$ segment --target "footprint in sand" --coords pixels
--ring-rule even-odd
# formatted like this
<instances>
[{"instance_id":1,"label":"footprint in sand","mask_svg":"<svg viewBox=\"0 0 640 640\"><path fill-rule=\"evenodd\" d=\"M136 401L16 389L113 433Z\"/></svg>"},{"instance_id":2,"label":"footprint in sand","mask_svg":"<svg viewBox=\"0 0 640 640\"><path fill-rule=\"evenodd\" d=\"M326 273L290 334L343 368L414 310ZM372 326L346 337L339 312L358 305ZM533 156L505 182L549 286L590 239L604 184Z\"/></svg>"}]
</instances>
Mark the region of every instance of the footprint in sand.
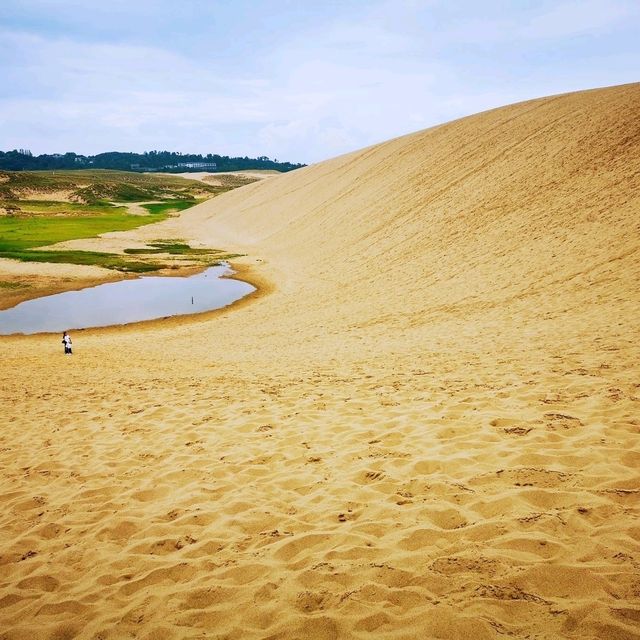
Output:
<instances>
[{"instance_id":1,"label":"footprint in sand","mask_svg":"<svg viewBox=\"0 0 640 640\"><path fill-rule=\"evenodd\" d=\"M33 590L49 592L55 591L59 587L60 583L56 578L48 575L43 575L41 576L34 576L24 579L17 584L18 588L28 590Z\"/></svg>"},{"instance_id":2,"label":"footprint in sand","mask_svg":"<svg viewBox=\"0 0 640 640\"><path fill-rule=\"evenodd\" d=\"M577 418L570 415L559 413L545 413L544 417L546 421L546 426L552 430L561 429L570 429L584 426L582 422Z\"/></svg>"},{"instance_id":3,"label":"footprint in sand","mask_svg":"<svg viewBox=\"0 0 640 640\"><path fill-rule=\"evenodd\" d=\"M522 421L508 418L498 418L491 420L489 424L493 427L501 428L503 432L509 435L526 435L532 431L534 427L522 425Z\"/></svg>"}]
</instances>

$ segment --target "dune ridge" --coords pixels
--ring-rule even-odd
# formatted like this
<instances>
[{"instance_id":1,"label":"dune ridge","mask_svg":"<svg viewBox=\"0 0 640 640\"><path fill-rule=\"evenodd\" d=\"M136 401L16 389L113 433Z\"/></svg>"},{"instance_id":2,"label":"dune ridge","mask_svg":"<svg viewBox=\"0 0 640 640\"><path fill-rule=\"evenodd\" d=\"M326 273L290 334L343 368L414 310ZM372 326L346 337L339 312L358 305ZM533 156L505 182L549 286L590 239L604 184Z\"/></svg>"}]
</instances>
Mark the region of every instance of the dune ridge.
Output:
<instances>
[{"instance_id":1,"label":"dune ridge","mask_svg":"<svg viewBox=\"0 0 640 640\"><path fill-rule=\"evenodd\" d=\"M268 284L263 295L237 307L198 317L120 328L74 332L76 354L66 360L55 336L0 337L2 393L0 639L33 638L474 638L640 638L638 519L640 404L638 325L640 266L640 85L634 84L534 100L472 116L237 189L163 223L108 237L109 244L167 236L247 254L237 265L245 276Z\"/></svg>"}]
</instances>

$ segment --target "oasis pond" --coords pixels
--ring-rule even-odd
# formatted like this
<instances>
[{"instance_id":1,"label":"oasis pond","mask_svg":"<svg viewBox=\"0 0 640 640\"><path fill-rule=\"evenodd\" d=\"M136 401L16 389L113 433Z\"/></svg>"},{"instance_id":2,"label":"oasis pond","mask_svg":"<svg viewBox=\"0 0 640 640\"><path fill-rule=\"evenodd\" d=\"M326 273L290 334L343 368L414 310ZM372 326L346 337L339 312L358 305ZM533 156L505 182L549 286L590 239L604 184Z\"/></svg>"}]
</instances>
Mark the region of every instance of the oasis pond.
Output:
<instances>
[{"instance_id":1,"label":"oasis pond","mask_svg":"<svg viewBox=\"0 0 640 640\"><path fill-rule=\"evenodd\" d=\"M233 273L226 263L190 277L144 277L99 285L94 287L47 296L23 302L12 308L0 312L0 335L38 333L117 325L178 315L195 314L224 307L256 290L254 286L241 281L221 276Z\"/></svg>"}]
</instances>

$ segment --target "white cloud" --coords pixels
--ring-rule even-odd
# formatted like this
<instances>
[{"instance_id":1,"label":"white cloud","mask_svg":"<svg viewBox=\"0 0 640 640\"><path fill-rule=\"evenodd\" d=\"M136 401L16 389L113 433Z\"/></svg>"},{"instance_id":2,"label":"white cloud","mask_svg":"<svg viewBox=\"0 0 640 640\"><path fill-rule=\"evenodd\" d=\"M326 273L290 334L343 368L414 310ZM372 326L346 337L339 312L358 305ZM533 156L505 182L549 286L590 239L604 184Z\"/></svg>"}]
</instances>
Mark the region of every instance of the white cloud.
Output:
<instances>
[{"instance_id":1,"label":"white cloud","mask_svg":"<svg viewBox=\"0 0 640 640\"><path fill-rule=\"evenodd\" d=\"M196 131L212 127L266 122L270 116L260 97L266 83L260 78L237 78L162 49L124 44L80 43L65 39L47 39L27 34L0 32L0 45L21 62L13 77L16 95L0 100L0 136L6 145L10 139L15 146L24 146L26 139L34 137L30 129L34 122L46 123L52 139L68 136L67 148L75 146L79 152L93 153L101 150L105 139L121 148L137 146L139 129L155 126L158 132L168 132L167 140L150 141L153 147L163 144L186 150L182 140L191 141L197 138ZM94 133L80 137L73 135L74 128ZM41 151L54 151L48 146Z\"/></svg>"},{"instance_id":2,"label":"white cloud","mask_svg":"<svg viewBox=\"0 0 640 640\"><path fill-rule=\"evenodd\" d=\"M216 72L197 65L185 57L160 48L127 44L90 43L62 38L46 38L30 34L1 31L0 44L5 51L11 51L13 59L19 64L21 76L25 84L47 92L78 96L97 95L108 96L114 93L129 93L141 89L158 89L164 87L174 90L194 89L200 87L226 89L242 85L231 78L222 78Z\"/></svg>"},{"instance_id":3,"label":"white cloud","mask_svg":"<svg viewBox=\"0 0 640 640\"><path fill-rule=\"evenodd\" d=\"M637 19L639 12L639 5L635 2L608 0L574 0L574 1L559 3L546 12L533 17L529 23L521 27L517 32L519 36L536 39L541 38L563 38L571 36L601 31L635 14Z\"/></svg>"},{"instance_id":4,"label":"white cloud","mask_svg":"<svg viewBox=\"0 0 640 640\"><path fill-rule=\"evenodd\" d=\"M20 59L23 97L8 99L0 103L0 133L28 136L29 123L40 113L48 120L53 140L68 135L76 128L97 132L83 137L80 152L98 152L106 137L121 148L148 140L146 132L154 129L160 138L152 146L170 146L184 150L194 140L200 139L196 150L225 152L219 149L202 149L202 144L225 140L225 126L234 125L234 136L244 124L246 131L240 133L244 141L253 136L244 153L263 154L294 160L317 160L405 132L415 125L402 113L408 103L425 105L426 91L436 76L423 69L421 73L396 66L371 68L369 64L381 50L396 60L415 45L376 27L348 28L341 24L316 46L296 39L276 49L267 63L271 76L267 81L263 67L260 74L236 78L232 69L216 68L163 49L125 44L75 42L65 38L48 39L30 34L0 32L0 41ZM381 114L388 115L384 129L379 126ZM402 103L397 100L398 94L406 98Z\"/></svg>"},{"instance_id":5,"label":"white cloud","mask_svg":"<svg viewBox=\"0 0 640 640\"><path fill-rule=\"evenodd\" d=\"M296 120L279 123L270 123L261 128L258 133L258 138L266 155L282 160L288 157L293 157L302 150L306 157L314 159L321 159L339 155L350 149L355 149L361 146L360 139L355 136L352 128L344 126L338 121L334 119L316 120L310 118L303 120Z\"/></svg>"},{"instance_id":6,"label":"white cloud","mask_svg":"<svg viewBox=\"0 0 640 640\"><path fill-rule=\"evenodd\" d=\"M82 0L75 0L74 12L63 10L55 19L72 21L73 28L35 28L25 33L26 26L0 29L0 138L4 147L31 147L34 152L74 150L88 154L108 149L137 150L156 148L243 155L267 155L293 161L316 161L464 115L519 100L588 87L633 81L640 63L635 40L615 38L639 17L640 5L626 0L568 0L554 4L547 2L509 10L497 2L452 4L427 0L384 1L316 7L317 19L286 25L287 6L281 10L278 30L266 20L256 37L273 27L273 38L262 38L259 51L253 47L251 31L237 42L222 39L224 22L232 14L236 31L240 25L234 12L204 2L188 1L219 20L215 41L206 19L191 22L193 38L182 32L179 48L170 27L155 14L140 39L127 19L145 22L141 4L128 9L128 0L117 0L118 16L82 30L82 20L94 19L110 3L92 3L88 15L77 10ZM32 11L45 11L45 0L28 0ZM121 20L128 28L126 40L115 27ZM245 11L255 5L240 2ZM144 11L155 2L145 0Z\"/></svg>"},{"instance_id":7,"label":"white cloud","mask_svg":"<svg viewBox=\"0 0 640 640\"><path fill-rule=\"evenodd\" d=\"M640 19L640 4L626 0L571 0L552 4L548 9L542 5L536 9L520 12L503 12L497 16L489 13L480 17L464 18L441 30L436 36L438 43L489 45L526 40L531 41L543 41L601 32L632 18Z\"/></svg>"}]
</instances>

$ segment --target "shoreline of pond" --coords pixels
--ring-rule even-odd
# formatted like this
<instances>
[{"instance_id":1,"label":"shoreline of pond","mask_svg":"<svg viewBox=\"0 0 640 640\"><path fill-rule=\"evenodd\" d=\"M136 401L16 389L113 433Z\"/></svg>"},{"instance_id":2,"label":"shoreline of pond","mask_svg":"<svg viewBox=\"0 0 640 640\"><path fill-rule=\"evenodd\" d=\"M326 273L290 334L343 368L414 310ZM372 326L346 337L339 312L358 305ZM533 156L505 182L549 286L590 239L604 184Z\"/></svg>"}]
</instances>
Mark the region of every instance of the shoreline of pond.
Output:
<instances>
[{"instance_id":1,"label":"shoreline of pond","mask_svg":"<svg viewBox=\"0 0 640 640\"><path fill-rule=\"evenodd\" d=\"M208 318L217 313L225 311L232 307L237 308L273 290L273 285L266 279L255 273L251 266L244 264L232 264L225 262L217 265L184 267L177 270L173 269L152 275L122 274L116 278L84 280L80 286L78 282L69 282L69 287L60 286L61 282L53 287L32 291L7 308L0 308L0 315L5 311L9 311L23 303L70 293L94 289L106 285L117 285L121 283L142 281L146 279L159 280L185 280L205 274L210 270L222 267L226 270L214 277L220 280L231 280L248 285L252 288L244 292L239 297L210 308L202 308L191 312L165 313L149 318L134 319L122 322L110 322L110 324L79 327L66 327L75 332L120 330L139 326L143 324L148 326L160 322L165 326L169 323ZM34 331L24 332L0 333L0 338L27 338L33 336L59 333L59 329L39 329Z\"/></svg>"}]
</instances>

